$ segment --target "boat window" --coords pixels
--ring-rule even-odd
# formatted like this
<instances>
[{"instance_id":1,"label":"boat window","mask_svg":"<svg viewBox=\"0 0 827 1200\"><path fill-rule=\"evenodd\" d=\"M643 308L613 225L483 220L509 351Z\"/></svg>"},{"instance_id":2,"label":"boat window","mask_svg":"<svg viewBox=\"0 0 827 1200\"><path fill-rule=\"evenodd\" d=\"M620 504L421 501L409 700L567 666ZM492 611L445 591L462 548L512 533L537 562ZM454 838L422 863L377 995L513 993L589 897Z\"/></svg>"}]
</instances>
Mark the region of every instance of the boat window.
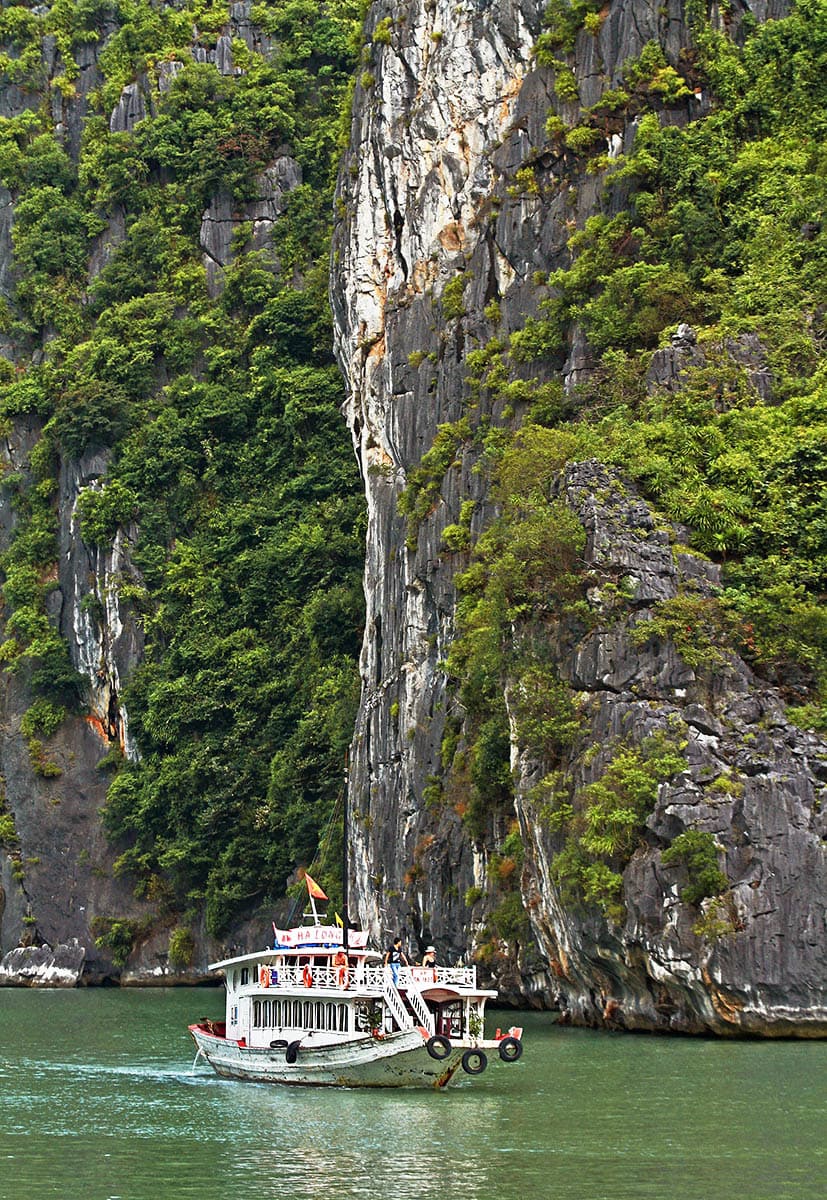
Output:
<instances>
[{"instance_id":1,"label":"boat window","mask_svg":"<svg viewBox=\"0 0 827 1200\"><path fill-rule=\"evenodd\" d=\"M365 1032L371 1029L373 1013L371 1006L364 1002L356 1004L356 1030Z\"/></svg>"},{"instance_id":2,"label":"boat window","mask_svg":"<svg viewBox=\"0 0 827 1200\"><path fill-rule=\"evenodd\" d=\"M247 985L249 980L249 969L245 967L241 969L241 986Z\"/></svg>"},{"instance_id":3,"label":"boat window","mask_svg":"<svg viewBox=\"0 0 827 1200\"><path fill-rule=\"evenodd\" d=\"M255 1000L253 1002L253 1026L256 1028L262 1028L262 1002Z\"/></svg>"},{"instance_id":4,"label":"boat window","mask_svg":"<svg viewBox=\"0 0 827 1200\"><path fill-rule=\"evenodd\" d=\"M462 1001L452 1001L439 1006L438 1033L448 1037L457 1037L462 1035L463 1023Z\"/></svg>"}]
</instances>

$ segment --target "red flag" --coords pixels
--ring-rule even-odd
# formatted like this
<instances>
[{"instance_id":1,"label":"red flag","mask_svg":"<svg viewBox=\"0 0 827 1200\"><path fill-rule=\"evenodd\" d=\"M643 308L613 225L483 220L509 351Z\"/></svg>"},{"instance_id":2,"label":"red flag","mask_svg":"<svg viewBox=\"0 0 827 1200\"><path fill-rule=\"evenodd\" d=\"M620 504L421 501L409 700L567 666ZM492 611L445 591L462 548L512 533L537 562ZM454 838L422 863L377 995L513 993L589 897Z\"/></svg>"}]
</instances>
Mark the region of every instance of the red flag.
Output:
<instances>
[{"instance_id":1,"label":"red flag","mask_svg":"<svg viewBox=\"0 0 827 1200\"><path fill-rule=\"evenodd\" d=\"M315 899L328 900L327 896L318 884L314 881L307 871L305 874L305 881L307 885L309 895Z\"/></svg>"}]
</instances>

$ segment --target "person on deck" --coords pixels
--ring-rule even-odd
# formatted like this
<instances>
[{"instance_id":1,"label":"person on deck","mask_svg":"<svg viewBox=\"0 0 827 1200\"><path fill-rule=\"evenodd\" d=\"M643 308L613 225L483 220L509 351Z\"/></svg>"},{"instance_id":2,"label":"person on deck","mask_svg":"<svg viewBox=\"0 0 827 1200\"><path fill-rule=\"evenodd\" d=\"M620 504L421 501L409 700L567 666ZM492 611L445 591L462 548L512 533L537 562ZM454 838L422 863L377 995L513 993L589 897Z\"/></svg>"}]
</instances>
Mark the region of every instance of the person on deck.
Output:
<instances>
[{"instance_id":1,"label":"person on deck","mask_svg":"<svg viewBox=\"0 0 827 1200\"><path fill-rule=\"evenodd\" d=\"M437 967L435 947L433 945L429 945L426 949L422 959L421 967L429 968L436 972L436 965Z\"/></svg>"},{"instance_id":2,"label":"person on deck","mask_svg":"<svg viewBox=\"0 0 827 1200\"><path fill-rule=\"evenodd\" d=\"M348 957L344 949L339 949L334 956L332 961L333 965L336 970L336 977L339 988L346 988L349 986L348 967Z\"/></svg>"},{"instance_id":3,"label":"person on deck","mask_svg":"<svg viewBox=\"0 0 827 1200\"><path fill-rule=\"evenodd\" d=\"M409 965L402 948L402 938L397 936L386 953L383 962L391 967L394 983L397 984L398 980L399 967L403 965Z\"/></svg>"}]
</instances>

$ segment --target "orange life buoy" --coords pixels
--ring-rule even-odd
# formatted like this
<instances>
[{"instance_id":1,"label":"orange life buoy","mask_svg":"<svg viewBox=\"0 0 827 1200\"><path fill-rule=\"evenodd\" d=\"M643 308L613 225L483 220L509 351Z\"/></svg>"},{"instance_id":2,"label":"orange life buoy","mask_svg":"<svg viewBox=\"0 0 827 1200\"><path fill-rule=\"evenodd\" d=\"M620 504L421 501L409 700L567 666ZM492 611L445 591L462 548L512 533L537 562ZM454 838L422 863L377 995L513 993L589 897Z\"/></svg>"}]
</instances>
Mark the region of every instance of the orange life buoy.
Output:
<instances>
[{"instance_id":1,"label":"orange life buoy","mask_svg":"<svg viewBox=\"0 0 827 1200\"><path fill-rule=\"evenodd\" d=\"M269 967L261 966L259 972L259 982L261 986L266 988L270 986L271 979Z\"/></svg>"},{"instance_id":2,"label":"orange life buoy","mask_svg":"<svg viewBox=\"0 0 827 1200\"><path fill-rule=\"evenodd\" d=\"M309 964L305 964L302 975L304 984L308 988L312 987L313 981L312 975Z\"/></svg>"}]
</instances>

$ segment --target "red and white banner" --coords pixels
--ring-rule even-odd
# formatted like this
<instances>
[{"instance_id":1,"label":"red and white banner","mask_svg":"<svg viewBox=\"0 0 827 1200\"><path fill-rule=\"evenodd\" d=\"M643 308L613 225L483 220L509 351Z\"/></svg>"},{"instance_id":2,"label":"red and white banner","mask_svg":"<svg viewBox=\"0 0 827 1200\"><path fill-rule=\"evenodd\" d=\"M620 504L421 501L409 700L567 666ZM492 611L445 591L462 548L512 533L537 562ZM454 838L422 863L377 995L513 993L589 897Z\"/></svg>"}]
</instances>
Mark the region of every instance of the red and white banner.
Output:
<instances>
[{"instance_id":1,"label":"red and white banner","mask_svg":"<svg viewBox=\"0 0 827 1200\"><path fill-rule=\"evenodd\" d=\"M437 972L435 967L429 967L413 966L409 968L411 978L415 983L422 984L431 983L437 981Z\"/></svg>"},{"instance_id":2,"label":"red and white banner","mask_svg":"<svg viewBox=\"0 0 827 1200\"><path fill-rule=\"evenodd\" d=\"M338 946L343 944L343 930L337 926L312 925L280 930L274 926L275 942L279 948L288 948L311 946ZM349 931L349 946L355 949L364 949L367 944L367 933L362 931Z\"/></svg>"}]
</instances>

